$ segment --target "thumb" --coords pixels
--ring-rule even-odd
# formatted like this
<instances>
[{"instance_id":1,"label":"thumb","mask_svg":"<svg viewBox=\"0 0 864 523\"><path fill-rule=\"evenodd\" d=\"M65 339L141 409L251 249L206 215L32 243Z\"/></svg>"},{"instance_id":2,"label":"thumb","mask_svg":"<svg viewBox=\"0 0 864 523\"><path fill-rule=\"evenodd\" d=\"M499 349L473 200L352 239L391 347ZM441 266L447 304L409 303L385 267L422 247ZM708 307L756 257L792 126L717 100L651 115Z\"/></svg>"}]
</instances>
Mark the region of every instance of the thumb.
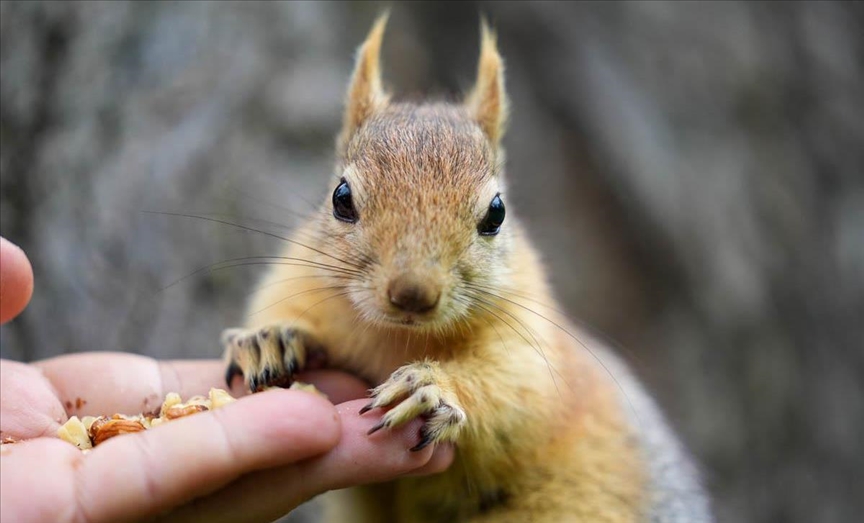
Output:
<instances>
[{"instance_id":1,"label":"thumb","mask_svg":"<svg viewBox=\"0 0 864 523\"><path fill-rule=\"evenodd\" d=\"M25 307L30 300L33 290L33 273L29 260L21 248L0 236L0 324L4 323L18 315Z\"/></svg>"}]
</instances>

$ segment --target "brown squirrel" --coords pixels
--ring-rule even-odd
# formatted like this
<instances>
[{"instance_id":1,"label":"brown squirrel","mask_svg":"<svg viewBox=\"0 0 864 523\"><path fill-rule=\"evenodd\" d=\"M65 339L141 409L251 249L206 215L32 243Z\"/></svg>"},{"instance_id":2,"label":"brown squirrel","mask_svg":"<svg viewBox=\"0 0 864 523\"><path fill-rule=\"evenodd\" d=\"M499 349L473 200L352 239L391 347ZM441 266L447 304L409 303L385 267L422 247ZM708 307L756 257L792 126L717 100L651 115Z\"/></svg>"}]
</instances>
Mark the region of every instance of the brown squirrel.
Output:
<instances>
[{"instance_id":1,"label":"brown squirrel","mask_svg":"<svg viewBox=\"0 0 864 523\"><path fill-rule=\"evenodd\" d=\"M692 464L652 401L620 361L584 332L577 331L557 311L540 261L524 229L507 208L501 140L508 114L503 65L493 33L484 22L476 84L462 104L393 102L382 86L378 59L387 16L380 17L359 50L338 145L332 197L299 231L251 304L247 329L229 329L224 335L228 381L240 373L253 392L272 385L287 386L312 354L323 352L330 366L347 370L375 384L367 410L383 415L375 429L394 427L419 417L425 420L416 449L440 442L455 442L456 462L444 473L333 493L327 521L402 522L710 522L708 504Z\"/></svg>"}]
</instances>

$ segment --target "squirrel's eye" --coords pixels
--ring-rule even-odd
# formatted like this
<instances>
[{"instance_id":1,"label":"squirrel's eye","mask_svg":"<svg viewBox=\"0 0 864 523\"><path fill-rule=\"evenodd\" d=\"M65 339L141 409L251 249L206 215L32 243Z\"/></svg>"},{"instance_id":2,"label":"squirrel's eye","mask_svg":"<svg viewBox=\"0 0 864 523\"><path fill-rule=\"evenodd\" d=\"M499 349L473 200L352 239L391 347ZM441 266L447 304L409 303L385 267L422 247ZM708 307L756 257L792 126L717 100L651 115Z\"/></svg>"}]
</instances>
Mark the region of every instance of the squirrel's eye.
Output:
<instances>
[{"instance_id":1,"label":"squirrel's eye","mask_svg":"<svg viewBox=\"0 0 864 523\"><path fill-rule=\"evenodd\" d=\"M355 223L358 219L356 211L353 204L351 189L347 182L343 178L340 183L334 191L332 198L333 208L333 216L339 220L350 223Z\"/></svg>"},{"instance_id":2,"label":"squirrel's eye","mask_svg":"<svg viewBox=\"0 0 864 523\"><path fill-rule=\"evenodd\" d=\"M478 225L478 231L480 235L489 236L498 234L505 217L505 207L503 202L497 193L490 204L487 212L484 218Z\"/></svg>"}]
</instances>

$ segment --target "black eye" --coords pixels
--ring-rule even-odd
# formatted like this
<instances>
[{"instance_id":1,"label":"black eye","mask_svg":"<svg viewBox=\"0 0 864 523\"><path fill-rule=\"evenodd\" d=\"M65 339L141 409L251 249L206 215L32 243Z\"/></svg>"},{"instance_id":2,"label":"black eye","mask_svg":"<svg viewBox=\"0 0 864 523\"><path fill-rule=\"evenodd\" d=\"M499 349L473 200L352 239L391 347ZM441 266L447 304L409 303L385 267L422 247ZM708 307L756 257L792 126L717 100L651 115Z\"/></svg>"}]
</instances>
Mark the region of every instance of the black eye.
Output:
<instances>
[{"instance_id":1,"label":"black eye","mask_svg":"<svg viewBox=\"0 0 864 523\"><path fill-rule=\"evenodd\" d=\"M505 217L505 206L499 195L496 194L490 204L487 212L484 218L478 225L478 231L480 235L489 236L498 234Z\"/></svg>"},{"instance_id":2,"label":"black eye","mask_svg":"<svg viewBox=\"0 0 864 523\"><path fill-rule=\"evenodd\" d=\"M353 204L352 195L350 187L343 178L341 182L334 191L332 198L333 208L333 216L339 220L350 223L355 223L358 219L356 211Z\"/></svg>"}]
</instances>

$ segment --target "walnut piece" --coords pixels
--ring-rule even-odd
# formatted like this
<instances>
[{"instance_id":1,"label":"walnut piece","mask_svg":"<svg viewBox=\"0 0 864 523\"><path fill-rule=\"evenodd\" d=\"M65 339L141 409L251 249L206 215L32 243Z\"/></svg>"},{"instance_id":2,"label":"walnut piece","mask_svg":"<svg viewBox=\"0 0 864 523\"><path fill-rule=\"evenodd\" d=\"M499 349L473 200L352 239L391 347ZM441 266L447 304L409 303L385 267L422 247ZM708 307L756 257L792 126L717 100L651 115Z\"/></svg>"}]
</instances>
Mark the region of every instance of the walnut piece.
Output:
<instances>
[{"instance_id":1,"label":"walnut piece","mask_svg":"<svg viewBox=\"0 0 864 523\"><path fill-rule=\"evenodd\" d=\"M89 435L93 445L96 446L108 439L119 435L138 432L145 430L145 426L141 422L136 420L125 419L116 415L109 419L104 419L100 418L93 422L89 430Z\"/></svg>"}]
</instances>

